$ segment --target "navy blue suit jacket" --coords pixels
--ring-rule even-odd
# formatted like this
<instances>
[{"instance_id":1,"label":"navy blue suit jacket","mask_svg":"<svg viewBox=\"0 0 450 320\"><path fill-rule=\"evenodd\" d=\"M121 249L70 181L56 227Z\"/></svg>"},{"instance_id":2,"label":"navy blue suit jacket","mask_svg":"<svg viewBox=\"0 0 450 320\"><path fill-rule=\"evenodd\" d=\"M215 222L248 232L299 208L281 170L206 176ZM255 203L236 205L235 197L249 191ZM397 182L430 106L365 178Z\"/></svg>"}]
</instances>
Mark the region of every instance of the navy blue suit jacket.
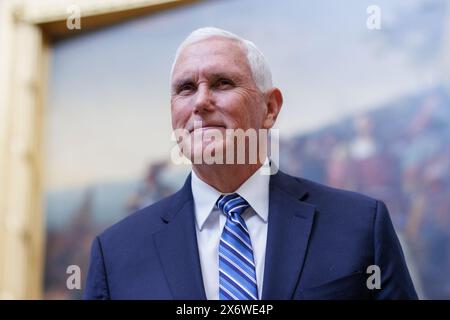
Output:
<instances>
[{"instance_id":1,"label":"navy blue suit jacket","mask_svg":"<svg viewBox=\"0 0 450 320\"><path fill-rule=\"evenodd\" d=\"M416 293L406 266L403 254L385 205L381 202L356 193L331 188L303 179L293 177L279 171L270 178L268 231L262 299L417 299ZM133 214L106 230L93 241L89 271L84 295L85 299L206 299L198 253L190 175L181 190L166 198ZM379 265L381 273L381 289L369 290L366 284L369 275L366 271L369 265Z\"/></svg>"}]
</instances>

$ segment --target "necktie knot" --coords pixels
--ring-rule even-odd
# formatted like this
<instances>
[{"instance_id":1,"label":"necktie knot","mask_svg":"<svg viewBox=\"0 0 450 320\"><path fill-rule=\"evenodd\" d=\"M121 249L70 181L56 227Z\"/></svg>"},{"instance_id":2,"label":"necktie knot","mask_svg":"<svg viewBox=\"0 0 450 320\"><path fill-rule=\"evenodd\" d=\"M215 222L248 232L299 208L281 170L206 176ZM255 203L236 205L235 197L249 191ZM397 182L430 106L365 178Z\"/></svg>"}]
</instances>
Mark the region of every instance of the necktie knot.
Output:
<instances>
[{"instance_id":1,"label":"necktie knot","mask_svg":"<svg viewBox=\"0 0 450 320\"><path fill-rule=\"evenodd\" d=\"M216 203L216 206L227 216L239 215L239 216L250 206L247 201L236 193L232 193L234 194L222 195L220 196Z\"/></svg>"}]
</instances>

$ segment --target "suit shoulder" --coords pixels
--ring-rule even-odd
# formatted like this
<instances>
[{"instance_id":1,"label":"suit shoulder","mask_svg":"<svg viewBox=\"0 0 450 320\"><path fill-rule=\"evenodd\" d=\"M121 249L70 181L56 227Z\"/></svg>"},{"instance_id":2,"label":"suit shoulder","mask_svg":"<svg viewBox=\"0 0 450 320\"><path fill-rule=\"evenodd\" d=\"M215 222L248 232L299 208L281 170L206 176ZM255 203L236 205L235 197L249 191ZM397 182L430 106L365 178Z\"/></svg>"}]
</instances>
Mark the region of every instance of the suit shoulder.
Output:
<instances>
[{"instance_id":1,"label":"suit shoulder","mask_svg":"<svg viewBox=\"0 0 450 320\"><path fill-rule=\"evenodd\" d=\"M307 186L311 193L317 196L327 197L336 201L343 202L359 203L375 208L377 205L378 200L364 194L357 192L333 187L322 184L309 180L301 178L296 178L299 182L305 184Z\"/></svg>"},{"instance_id":2,"label":"suit shoulder","mask_svg":"<svg viewBox=\"0 0 450 320\"><path fill-rule=\"evenodd\" d=\"M364 230L364 234L369 234L373 228L380 204L384 206L383 202L366 195L357 192L330 187L307 179L297 177L293 177L301 187L308 194L301 200L314 206L319 214L317 216L320 221L326 221L334 226L338 225L347 230Z\"/></svg>"},{"instance_id":3,"label":"suit shoulder","mask_svg":"<svg viewBox=\"0 0 450 320\"><path fill-rule=\"evenodd\" d=\"M103 241L113 241L126 239L132 237L137 237L154 233L161 229L165 224L162 218L163 214L171 211L180 199L180 190L178 192L139 210L122 219L106 229L98 236Z\"/></svg>"},{"instance_id":4,"label":"suit shoulder","mask_svg":"<svg viewBox=\"0 0 450 320\"><path fill-rule=\"evenodd\" d=\"M354 211L354 209L361 209L370 210L372 213L376 209L380 201L369 196L356 192L348 190L331 187L326 185L303 178L288 175L283 173L285 180L290 181L287 186L291 189L294 184L298 186L308 194L304 201L309 202L316 205L319 204L331 207L343 209L350 208Z\"/></svg>"}]
</instances>

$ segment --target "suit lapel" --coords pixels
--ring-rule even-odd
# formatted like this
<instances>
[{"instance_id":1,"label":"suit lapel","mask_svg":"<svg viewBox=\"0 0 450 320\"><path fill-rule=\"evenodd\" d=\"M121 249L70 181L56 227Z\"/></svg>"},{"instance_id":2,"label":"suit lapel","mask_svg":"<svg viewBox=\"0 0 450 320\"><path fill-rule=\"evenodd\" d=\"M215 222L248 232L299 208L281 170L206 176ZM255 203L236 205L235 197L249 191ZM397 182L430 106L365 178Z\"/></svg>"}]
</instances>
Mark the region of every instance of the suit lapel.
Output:
<instances>
[{"instance_id":1,"label":"suit lapel","mask_svg":"<svg viewBox=\"0 0 450 320\"><path fill-rule=\"evenodd\" d=\"M296 286L300 277L303 266L313 222L315 207L300 200L306 195L306 191L302 189L301 183L291 177L286 175L279 171L277 174L271 177L270 185L269 208L268 231L265 264L264 279L262 299L291 299Z\"/></svg>"},{"instance_id":2,"label":"suit lapel","mask_svg":"<svg viewBox=\"0 0 450 320\"><path fill-rule=\"evenodd\" d=\"M186 181L183 187L179 192L179 196L176 202L168 212L164 213L162 218L166 225L163 229L153 235L155 243L173 298L177 300L186 299L194 299L202 300L206 299L203 283L196 236L194 211L190 175Z\"/></svg>"},{"instance_id":3,"label":"suit lapel","mask_svg":"<svg viewBox=\"0 0 450 320\"><path fill-rule=\"evenodd\" d=\"M291 299L293 293L300 277L303 266L313 222L315 207L300 200L307 192L301 188L300 182L280 172L270 178L269 218L262 299ZM193 200L189 175L175 202L161 217L167 225L153 235L162 266L174 299L194 299L205 300L206 296L204 289L196 236Z\"/></svg>"}]
</instances>

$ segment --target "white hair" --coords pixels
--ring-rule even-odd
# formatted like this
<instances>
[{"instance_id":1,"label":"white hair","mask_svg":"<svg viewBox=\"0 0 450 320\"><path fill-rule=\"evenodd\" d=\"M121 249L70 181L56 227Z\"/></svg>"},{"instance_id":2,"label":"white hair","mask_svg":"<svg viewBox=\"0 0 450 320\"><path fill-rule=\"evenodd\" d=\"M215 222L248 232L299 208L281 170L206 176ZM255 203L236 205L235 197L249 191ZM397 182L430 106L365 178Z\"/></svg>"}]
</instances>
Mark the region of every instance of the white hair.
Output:
<instances>
[{"instance_id":1,"label":"white hair","mask_svg":"<svg viewBox=\"0 0 450 320\"><path fill-rule=\"evenodd\" d=\"M206 27L195 30L189 34L185 40L181 43L176 52L175 58L171 70L171 78L173 73L175 65L178 59L180 54L186 46L211 37L222 37L234 40L241 44L245 50L249 66L252 73L252 77L260 91L265 92L273 87L271 70L263 54L256 46L253 42L242 38L228 31L213 27Z\"/></svg>"}]
</instances>

